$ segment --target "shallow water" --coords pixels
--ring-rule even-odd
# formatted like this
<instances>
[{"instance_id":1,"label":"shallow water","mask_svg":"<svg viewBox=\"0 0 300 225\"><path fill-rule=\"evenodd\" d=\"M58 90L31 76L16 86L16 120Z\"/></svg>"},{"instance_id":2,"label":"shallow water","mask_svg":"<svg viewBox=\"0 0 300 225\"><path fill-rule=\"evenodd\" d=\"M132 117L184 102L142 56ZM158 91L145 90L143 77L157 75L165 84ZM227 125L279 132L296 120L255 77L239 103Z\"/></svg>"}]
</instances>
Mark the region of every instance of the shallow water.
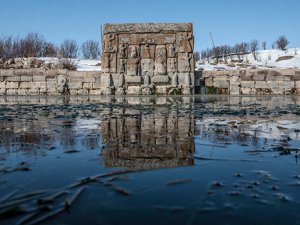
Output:
<instances>
[{"instance_id":1,"label":"shallow water","mask_svg":"<svg viewBox=\"0 0 300 225\"><path fill-rule=\"evenodd\" d=\"M0 224L188 224L300 224L300 172L298 162L300 146L300 98L293 96L243 97L213 96L191 97L70 97L0 97ZM60 213L53 213L60 209Z\"/></svg>"}]
</instances>

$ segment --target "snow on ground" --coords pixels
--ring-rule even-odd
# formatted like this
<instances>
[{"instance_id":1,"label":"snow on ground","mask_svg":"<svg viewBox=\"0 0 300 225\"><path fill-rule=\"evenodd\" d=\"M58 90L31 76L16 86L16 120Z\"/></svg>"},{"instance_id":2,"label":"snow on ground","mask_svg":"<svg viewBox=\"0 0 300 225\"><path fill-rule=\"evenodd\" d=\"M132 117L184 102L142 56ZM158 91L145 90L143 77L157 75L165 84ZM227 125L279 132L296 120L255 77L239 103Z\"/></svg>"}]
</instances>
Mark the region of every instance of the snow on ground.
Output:
<instances>
[{"instance_id":1,"label":"snow on ground","mask_svg":"<svg viewBox=\"0 0 300 225\"><path fill-rule=\"evenodd\" d=\"M74 62L77 68L77 71L101 71L101 67L100 65L101 61L99 59L93 60L92 60L74 59ZM59 58L53 57L41 57L40 60L44 60L46 64L47 63L59 63Z\"/></svg>"},{"instance_id":2,"label":"snow on ground","mask_svg":"<svg viewBox=\"0 0 300 225\"><path fill-rule=\"evenodd\" d=\"M276 49L268 50L262 50L257 52L257 60L255 60L253 54L248 54L243 56L242 58L243 62L242 63L252 66L254 66L262 68L300 68L300 48L291 48L284 51ZM198 61L196 64L196 70L201 70L199 69L208 70L234 70L242 68L238 64L237 62L234 67L226 65L227 64L222 63L215 65L210 64L206 61L204 65L201 65ZM290 59L286 59L281 61L277 61L279 57L293 57ZM232 59L237 60L237 56ZM230 63L230 59L227 59L229 63Z\"/></svg>"}]
</instances>

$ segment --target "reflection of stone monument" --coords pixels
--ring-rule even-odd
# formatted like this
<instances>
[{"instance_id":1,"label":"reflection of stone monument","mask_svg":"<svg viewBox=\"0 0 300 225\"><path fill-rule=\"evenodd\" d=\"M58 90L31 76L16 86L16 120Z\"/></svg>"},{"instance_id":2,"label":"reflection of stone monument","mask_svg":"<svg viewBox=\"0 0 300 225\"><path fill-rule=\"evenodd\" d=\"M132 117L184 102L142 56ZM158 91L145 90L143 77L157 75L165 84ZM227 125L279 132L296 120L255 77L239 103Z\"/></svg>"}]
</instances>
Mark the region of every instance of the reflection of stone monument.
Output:
<instances>
[{"instance_id":1,"label":"reflection of stone monument","mask_svg":"<svg viewBox=\"0 0 300 225\"><path fill-rule=\"evenodd\" d=\"M168 167L185 166L193 165L194 141L194 120L193 115L189 113L190 107L188 103L188 107L183 110L176 107L172 109L167 105L157 106L152 112L148 112L132 109L133 104L125 109L117 109L111 108L103 111L101 116L102 120L101 126L103 142L105 146L102 151L103 160L106 167L119 167L140 168L147 169Z\"/></svg>"},{"instance_id":2,"label":"reflection of stone monument","mask_svg":"<svg viewBox=\"0 0 300 225\"><path fill-rule=\"evenodd\" d=\"M192 23L159 23L157 24L149 23L143 24L105 24L103 30L102 79L102 94L148 94L171 94L175 89L177 93L189 94L193 94L194 90L194 60L193 55L194 41ZM117 81L124 78L124 82ZM123 87L118 86L123 83Z\"/></svg>"}]
</instances>

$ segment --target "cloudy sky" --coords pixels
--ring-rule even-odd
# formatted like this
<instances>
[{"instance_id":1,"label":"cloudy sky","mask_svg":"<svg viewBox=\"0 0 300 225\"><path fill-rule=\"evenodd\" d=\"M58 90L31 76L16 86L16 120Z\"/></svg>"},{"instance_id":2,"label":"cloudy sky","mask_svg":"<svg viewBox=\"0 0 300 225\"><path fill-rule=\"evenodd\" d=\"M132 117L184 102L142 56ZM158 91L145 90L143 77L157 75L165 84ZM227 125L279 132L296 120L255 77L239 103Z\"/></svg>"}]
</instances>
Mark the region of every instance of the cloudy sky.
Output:
<instances>
[{"instance_id":1,"label":"cloudy sky","mask_svg":"<svg viewBox=\"0 0 300 225\"><path fill-rule=\"evenodd\" d=\"M227 44L231 45L240 42L245 41L249 42L253 39L257 39L260 41L267 41L269 48L273 41L280 35L286 35L291 43L289 47L300 47L300 12L300 0L248 0L154 0L61 0L0 0L0 35L15 35L23 36L30 32L39 32L49 41L56 43L60 43L63 39L74 39L80 43L88 39L100 40L100 25L106 23L147 22L192 22L194 26L195 44L195 50L199 51L212 46L209 33L212 32L216 45Z\"/></svg>"}]
</instances>

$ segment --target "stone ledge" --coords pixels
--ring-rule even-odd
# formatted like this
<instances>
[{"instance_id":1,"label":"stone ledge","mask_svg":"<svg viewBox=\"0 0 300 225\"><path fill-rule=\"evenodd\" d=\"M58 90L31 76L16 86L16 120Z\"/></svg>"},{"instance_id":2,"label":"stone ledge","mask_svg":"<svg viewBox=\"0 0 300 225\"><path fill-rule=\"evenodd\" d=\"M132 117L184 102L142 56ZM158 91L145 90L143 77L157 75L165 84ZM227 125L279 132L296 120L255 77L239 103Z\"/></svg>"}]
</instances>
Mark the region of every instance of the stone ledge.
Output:
<instances>
[{"instance_id":1,"label":"stone ledge","mask_svg":"<svg viewBox=\"0 0 300 225\"><path fill-rule=\"evenodd\" d=\"M104 36L105 34L116 33L159 33L163 31L167 31L171 33L180 32L192 32L193 28L192 23L126 23L122 24L104 24L103 32Z\"/></svg>"}]
</instances>

